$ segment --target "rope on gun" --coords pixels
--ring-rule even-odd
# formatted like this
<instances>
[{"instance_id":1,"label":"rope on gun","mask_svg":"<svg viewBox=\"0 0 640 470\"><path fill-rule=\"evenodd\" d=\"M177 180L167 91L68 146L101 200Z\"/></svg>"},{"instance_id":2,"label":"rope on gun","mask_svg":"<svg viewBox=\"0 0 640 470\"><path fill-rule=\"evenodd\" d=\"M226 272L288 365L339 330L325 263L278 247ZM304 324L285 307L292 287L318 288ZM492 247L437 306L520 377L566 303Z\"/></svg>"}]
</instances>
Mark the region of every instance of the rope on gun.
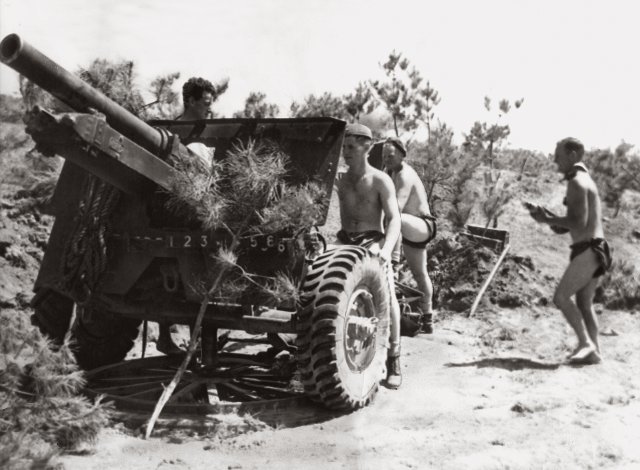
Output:
<instances>
[{"instance_id":1,"label":"rope on gun","mask_svg":"<svg viewBox=\"0 0 640 470\"><path fill-rule=\"evenodd\" d=\"M79 305L86 305L89 301L92 293L98 281L106 268L107 260L107 251L106 240L110 228L109 219L119 200L120 192L116 188L94 176L88 175L83 185L83 197L78 206L78 212L74 220L74 226L70 236L67 240L61 265L61 285L64 290L71 293Z\"/></svg>"}]
</instances>

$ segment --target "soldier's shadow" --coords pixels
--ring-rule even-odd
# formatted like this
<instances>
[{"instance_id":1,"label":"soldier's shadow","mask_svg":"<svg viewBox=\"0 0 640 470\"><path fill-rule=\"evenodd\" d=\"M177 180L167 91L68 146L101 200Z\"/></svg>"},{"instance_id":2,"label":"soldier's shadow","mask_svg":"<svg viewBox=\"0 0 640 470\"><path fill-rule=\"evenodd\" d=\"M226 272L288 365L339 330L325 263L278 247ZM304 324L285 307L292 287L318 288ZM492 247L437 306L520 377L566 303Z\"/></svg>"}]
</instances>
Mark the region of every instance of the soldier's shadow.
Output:
<instances>
[{"instance_id":1,"label":"soldier's shadow","mask_svg":"<svg viewBox=\"0 0 640 470\"><path fill-rule=\"evenodd\" d=\"M554 362L552 363L541 362L527 358L519 357L499 357L495 358L486 358L470 362L454 363L449 363L445 364L445 367L466 367L489 368L498 368L511 371L516 370L530 369L545 370L554 370L559 368L563 364Z\"/></svg>"}]
</instances>

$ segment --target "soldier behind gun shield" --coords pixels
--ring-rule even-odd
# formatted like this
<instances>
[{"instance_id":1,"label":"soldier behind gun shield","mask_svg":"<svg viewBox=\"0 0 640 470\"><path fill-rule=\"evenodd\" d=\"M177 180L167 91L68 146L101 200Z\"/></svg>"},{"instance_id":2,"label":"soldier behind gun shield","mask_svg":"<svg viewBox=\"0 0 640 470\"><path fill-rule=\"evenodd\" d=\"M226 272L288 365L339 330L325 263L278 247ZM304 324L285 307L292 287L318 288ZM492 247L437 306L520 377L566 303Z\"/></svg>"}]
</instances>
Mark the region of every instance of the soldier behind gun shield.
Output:
<instances>
[{"instance_id":1,"label":"soldier behind gun shield","mask_svg":"<svg viewBox=\"0 0 640 470\"><path fill-rule=\"evenodd\" d=\"M213 102L213 96L215 92L215 88L211 82L201 77L193 77L184 83L182 92L184 107L184 113L175 119L178 121L193 121L206 119L212 116L211 106ZM159 335L156 347L161 352L168 354L180 354L184 351L176 345L171 336L171 323L163 322L159 324ZM200 143L190 143L185 146L196 156L202 160L206 164L210 166L213 150Z\"/></svg>"}]
</instances>

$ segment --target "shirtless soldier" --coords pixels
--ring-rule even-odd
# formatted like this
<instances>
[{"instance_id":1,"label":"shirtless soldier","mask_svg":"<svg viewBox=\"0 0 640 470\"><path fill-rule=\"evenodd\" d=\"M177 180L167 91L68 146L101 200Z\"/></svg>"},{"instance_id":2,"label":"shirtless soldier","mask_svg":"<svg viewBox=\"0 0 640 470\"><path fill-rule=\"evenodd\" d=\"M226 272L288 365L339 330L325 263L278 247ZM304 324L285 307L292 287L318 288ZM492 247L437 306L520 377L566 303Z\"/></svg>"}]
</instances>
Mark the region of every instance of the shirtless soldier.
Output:
<instances>
[{"instance_id":1,"label":"shirtless soldier","mask_svg":"<svg viewBox=\"0 0 640 470\"><path fill-rule=\"evenodd\" d=\"M431 215L426 193L424 186L415 170L404 161L407 151L401 140L397 138L388 138L384 145L382 154L385 167L392 179L396 189L399 209L401 213L401 232L402 238L397 242L392 261L399 263L401 247L402 247L410 269L419 289L424 294L420 300L421 320L421 331L430 335L433 331L433 310L432 303L433 287L427 271L427 244L436 236L436 225L435 218Z\"/></svg>"},{"instance_id":2,"label":"shirtless soldier","mask_svg":"<svg viewBox=\"0 0 640 470\"><path fill-rule=\"evenodd\" d=\"M387 376L386 385L390 388L396 389L401 385L400 352L400 310L395 294L393 272L390 265L391 253L400 234L400 218L393 183L390 177L383 172L372 167L366 159L372 144L372 134L369 128L360 124L349 124L346 130L343 151L343 157L348 168L347 172L337 185L340 204L341 229L338 233L338 242L345 244L353 244L363 246L379 256L386 265L391 301L391 312L390 345L387 361ZM383 215L387 221L386 232L383 227Z\"/></svg>"},{"instance_id":3,"label":"shirtless soldier","mask_svg":"<svg viewBox=\"0 0 640 470\"><path fill-rule=\"evenodd\" d=\"M539 206L533 206L530 213L537 222L549 224L556 231L560 228L568 229L572 240L570 262L556 290L553 300L556 306L560 308L578 338L578 345L569 358L569 363L580 364L593 364L601 362L601 356L598 339L598 324L592 303L598 279L611 265L611 258L609 248L603 234L601 204L596 186L583 163L584 147L580 141L574 138L566 138L557 143L554 160L560 173L564 173L567 184L566 202L567 212L565 216L555 216ZM575 294L575 302L571 299Z\"/></svg>"},{"instance_id":4,"label":"shirtless soldier","mask_svg":"<svg viewBox=\"0 0 640 470\"><path fill-rule=\"evenodd\" d=\"M213 95L215 89L212 83L204 78L197 77L193 77L184 83L182 92L184 107L184 113L175 120L182 121L202 120L211 116L211 106L213 102ZM170 323L159 322L159 335L157 345L158 350L166 354L179 354L184 352L175 343L171 336L170 327ZM204 145L202 144L190 144L188 147L199 157L206 162L207 158Z\"/></svg>"},{"instance_id":5,"label":"shirtless soldier","mask_svg":"<svg viewBox=\"0 0 640 470\"><path fill-rule=\"evenodd\" d=\"M211 117L211 106L213 102L213 93L215 93L215 89L213 85L210 81L200 77L193 77L184 83L182 93L183 97L184 111L182 115L177 118L177 120L185 121L206 119Z\"/></svg>"}]
</instances>

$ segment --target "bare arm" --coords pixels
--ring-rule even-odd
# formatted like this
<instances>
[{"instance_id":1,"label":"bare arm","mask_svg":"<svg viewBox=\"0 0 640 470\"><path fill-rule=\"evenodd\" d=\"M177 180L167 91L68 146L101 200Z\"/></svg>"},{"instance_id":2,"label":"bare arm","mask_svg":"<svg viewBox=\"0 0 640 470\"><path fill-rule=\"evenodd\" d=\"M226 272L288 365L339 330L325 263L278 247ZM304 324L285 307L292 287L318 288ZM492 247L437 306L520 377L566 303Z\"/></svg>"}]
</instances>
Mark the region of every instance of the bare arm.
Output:
<instances>
[{"instance_id":1,"label":"bare arm","mask_svg":"<svg viewBox=\"0 0 640 470\"><path fill-rule=\"evenodd\" d=\"M397 182L397 186L395 187L397 200L399 208L399 211L401 214L403 210L409 199L411 192L412 185L411 184L411 174L406 171L401 171L398 175Z\"/></svg>"},{"instance_id":2,"label":"bare arm","mask_svg":"<svg viewBox=\"0 0 640 470\"><path fill-rule=\"evenodd\" d=\"M391 254L400 235L401 227L401 218L393 182L388 175L383 174L379 182L380 188L380 198L382 206L387 223L385 234L385 242L382 248L380 255L385 261L391 260Z\"/></svg>"},{"instance_id":3,"label":"bare arm","mask_svg":"<svg viewBox=\"0 0 640 470\"><path fill-rule=\"evenodd\" d=\"M572 230L582 229L587 226L588 218L588 200L587 189L578 181L575 179L569 182L567 193L567 213L565 216L549 217L545 217L544 222L550 225L557 225Z\"/></svg>"},{"instance_id":4,"label":"bare arm","mask_svg":"<svg viewBox=\"0 0 640 470\"><path fill-rule=\"evenodd\" d=\"M339 201L339 209L341 225L341 228L344 227L344 222L346 215L345 211L343 207L343 183L342 181L338 181L335 185L335 189L338 195Z\"/></svg>"}]
</instances>

